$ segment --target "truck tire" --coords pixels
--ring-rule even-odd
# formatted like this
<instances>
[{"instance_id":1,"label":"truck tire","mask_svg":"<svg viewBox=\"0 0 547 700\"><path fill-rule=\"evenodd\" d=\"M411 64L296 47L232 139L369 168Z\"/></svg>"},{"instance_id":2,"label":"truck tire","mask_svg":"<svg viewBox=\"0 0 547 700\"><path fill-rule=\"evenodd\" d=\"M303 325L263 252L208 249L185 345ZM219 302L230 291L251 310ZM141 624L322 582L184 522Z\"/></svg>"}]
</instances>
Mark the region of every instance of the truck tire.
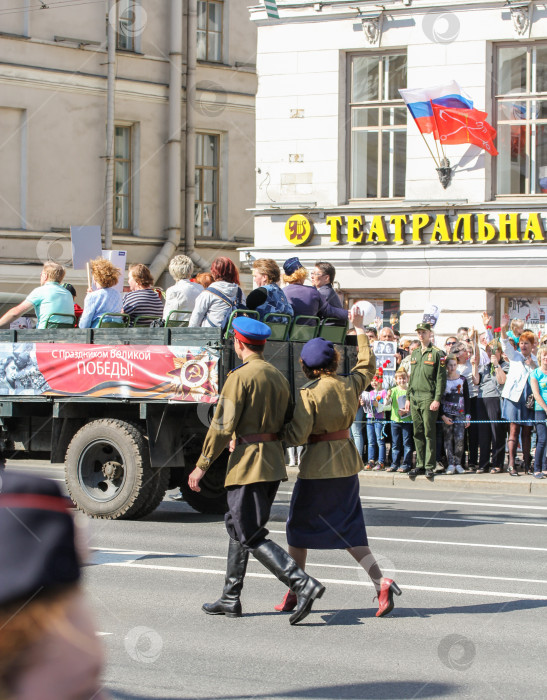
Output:
<instances>
[{"instance_id":1,"label":"truck tire","mask_svg":"<svg viewBox=\"0 0 547 700\"><path fill-rule=\"evenodd\" d=\"M185 473L186 475L180 487L186 503L191 506L194 510L204 514L222 514L226 513L228 508L227 504L226 491L224 487L224 483L226 475L226 467L227 457L224 461L221 456L205 474L200 483L201 492L193 492L188 485L188 479L189 471Z\"/></svg>"},{"instance_id":2,"label":"truck tire","mask_svg":"<svg viewBox=\"0 0 547 700\"><path fill-rule=\"evenodd\" d=\"M159 506L163 499L168 488L170 476L170 468L152 469L152 487L149 493L147 501L143 503L139 509L131 516L134 519L140 519L145 517L154 511Z\"/></svg>"},{"instance_id":3,"label":"truck tire","mask_svg":"<svg viewBox=\"0 0 547 700\"><path fill-rule=\"evenodd\" d=\"M119 419L98 419L85 424L74 436L67 449L65 465L65 480L71 498L79 509L94 518L113 519L132 518L148 503L157 485L150 465L147 445L142 433L135 425Z\"/></svg>"}]
</instances>

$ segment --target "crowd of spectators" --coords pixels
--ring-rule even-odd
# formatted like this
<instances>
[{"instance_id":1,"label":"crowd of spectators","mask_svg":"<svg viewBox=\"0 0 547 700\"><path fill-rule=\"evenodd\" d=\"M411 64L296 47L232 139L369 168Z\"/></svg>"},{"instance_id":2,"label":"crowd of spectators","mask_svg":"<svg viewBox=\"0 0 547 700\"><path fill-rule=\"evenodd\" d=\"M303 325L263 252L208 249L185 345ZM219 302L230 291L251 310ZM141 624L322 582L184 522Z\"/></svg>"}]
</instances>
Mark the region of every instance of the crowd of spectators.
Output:
<instances>
[{"instance_id":1,"label":"crowd of spectators","mask_svg":"<svg viewBox=\"0 0 547 700\"><path fill-rule=\"evenodd\" d=\"M443 348L446 373L446 386L442 397L436 434L436 473L500 473L505 470L512 476L518 476L520 471L538 478L547 478L547 337L541 342L533 331L524 329L524 321L503 315L498 337L494 337L490 325L491 319L485 311L483 315L484 332L461 326L455 335L447 337ZM364 470L410 472L412 468L412 424L409 417L401 417L400 407L412 369L412 353L421 353L420 342L408 337L401 342L397 332L390 328L370 327L367 332L371 343L384 339L396 338L398 344L395 376L383 377L382 389L387 391L387 397L380 396L378 383L373 381L367 392L363 392L361 403L351 434L364 462ZM534 431L538 437L534 455L531 447Z\"/></svg>"},{"instance_id":2,"label":"crowd of spectators","mask_svg":"<svg viewBox=\"0 0 547 700\"><path fill-rule=\"evenodd\" d=\"M179 312L177 319L193 327L223 327L231 310L249 308L257 311L261 319L278 320L292 319L298 316L316 316L334 324L347 322L348 314L334 288L335 268L329 262L317 262L310 274L297 257L286 259L282 271L273 259L254 260L252 271L255 288L247 298L242 290L237 266L228 257L216 257L209 271L194 275L193 261L185 255L177 255L170 262L169 271L175 283L164 291L155 287L150 268L140 263L130 265L128 272L128 290L123 297L119 290L121 271L103 257L90 262L92 284L88 289L82 308L75 302L76 292L71 283L63 283L65 269L57 263L47 262L43 267L39 286L22 302L0 317L0 327L28 327L22 318L35 311L37 328L45 328L49 319L74 317L74 325L95 329L108 314L127 314L131 325L163 325L172 312ZM503 316L497 339L492 335L489 315L484 312L482 332L462 326L445 340L443 350L447 379L440 405L436 434L437 472L499 473L504 470L506 452L508 456L507 472L515 477L520 472L517 451L521 450L523 471L547 479L547 342L541 344L533 332L524 328L524 321ZM365 330L378 358L377 374L362 395L359 410L350 433L367 470L409 472L412 467L413 440L411 415L405 409L405 399L413 363L413 353L423 353L419 338L402 338L395 328L378 320ZM394 349L395 371L383 373L382 354L388 346ZM301 450L293 449L290 455L291 464L298 462ZM534 467L532 471L532 438L537 433Z\"/></svg>"}]
</instances>

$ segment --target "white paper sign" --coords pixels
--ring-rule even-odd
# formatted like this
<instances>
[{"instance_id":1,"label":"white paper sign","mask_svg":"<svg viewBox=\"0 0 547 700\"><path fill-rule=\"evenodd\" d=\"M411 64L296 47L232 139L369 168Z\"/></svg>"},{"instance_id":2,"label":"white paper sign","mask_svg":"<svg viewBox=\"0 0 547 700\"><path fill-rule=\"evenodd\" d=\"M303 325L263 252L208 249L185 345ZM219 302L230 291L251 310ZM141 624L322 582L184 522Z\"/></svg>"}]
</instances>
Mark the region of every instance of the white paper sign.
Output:
<instances>
[{"instance_id":1,"label":"white paper sign","mask_svg":"<svg viewBox=\"0 0 547 700\"><path fill-rule=\"evenodd\" d=\"M73 268L79 270L86 269L86 263L102 255L101 226L70 226L72 252Z\"/></svg>"},{"instance_id":2,"label":"white paper sign","mask_svg":"<svg viewBox=\"0 0 547 700\"><path fill-rule=\"evenodd\" d=\"M121 274L118 282L114 287L122 294L123 292L125 269L127 257L127 252L123 250L102 250L102 257L103 257L113 263L113 265L121 270Z\"/></svg>"}]
</instances>

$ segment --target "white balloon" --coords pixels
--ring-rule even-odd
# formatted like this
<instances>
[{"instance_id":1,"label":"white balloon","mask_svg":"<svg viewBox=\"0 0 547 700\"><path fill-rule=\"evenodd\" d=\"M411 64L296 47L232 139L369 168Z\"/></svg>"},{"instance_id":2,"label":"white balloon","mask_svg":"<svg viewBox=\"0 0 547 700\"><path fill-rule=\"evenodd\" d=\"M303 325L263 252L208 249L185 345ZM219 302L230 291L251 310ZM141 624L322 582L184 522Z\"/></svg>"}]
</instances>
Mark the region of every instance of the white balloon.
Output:
<instances>
[{"instance_id":1,"label":"white balloon","mask_svg":"<svg viewBox=\"0 0 547 700\"><path fill-rule=\"evenodd\" d=\"M375 321L376 315L376 310L374 306L369 302L364 300L355 302L352 308L358 308L363 315L363 324L367 325Z\"/></svg>"}]
</instances>

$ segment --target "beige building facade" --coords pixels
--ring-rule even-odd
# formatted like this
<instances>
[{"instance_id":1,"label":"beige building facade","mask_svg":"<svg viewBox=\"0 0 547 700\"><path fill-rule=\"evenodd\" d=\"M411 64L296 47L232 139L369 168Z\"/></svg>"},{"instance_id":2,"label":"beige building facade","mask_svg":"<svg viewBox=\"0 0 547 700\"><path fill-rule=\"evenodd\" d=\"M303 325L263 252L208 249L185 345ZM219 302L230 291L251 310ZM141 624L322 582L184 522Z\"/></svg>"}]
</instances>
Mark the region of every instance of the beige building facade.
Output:
<instances>
[{"instance_id":1,"label":"beige building facade","mask_svg":"<svg viewBox=\"0 0 547 700\"><path fill-rule=\"evenodd\" d=\"M190 252L198 268L206 269L218 253L238 260L237 248L253 239L253 218L247 209L254 204L255 158L256 29L249 19L246 0L127 0L66 4L40 9L40 4L26 0L0 0L0 291L26 292L38 284L40 264L51 258L68 266L67 278L84 296L85 272L71 269L70 226L99 225L105 235L111 219L111 248L126 250L129 263L142 262L151 266L157 281L165 286L172 281L166 272L169 258L175 253ZM108 28L116 45L113 68L113 151L107 159L108 103ZM108 163L112 163L113 181L107 178Z\"/></svg>"}]
</instances>

